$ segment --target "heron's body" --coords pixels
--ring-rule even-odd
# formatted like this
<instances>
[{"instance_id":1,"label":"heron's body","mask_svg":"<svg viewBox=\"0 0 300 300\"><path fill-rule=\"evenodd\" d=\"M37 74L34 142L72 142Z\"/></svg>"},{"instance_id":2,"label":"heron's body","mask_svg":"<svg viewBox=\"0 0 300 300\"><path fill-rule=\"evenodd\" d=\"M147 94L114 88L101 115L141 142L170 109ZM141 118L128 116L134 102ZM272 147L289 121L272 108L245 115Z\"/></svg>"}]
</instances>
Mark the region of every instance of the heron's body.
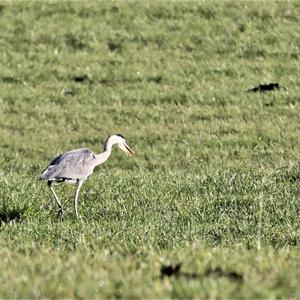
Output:
<instances>
[{"instance_id":1,"label":"heron's body","mask_svg":"<svg viewBox=\"0 0 300 300\"><path fill-rule=\"evenodd\" d=\"M81 148L66 152L54 158L43 172L40 178L43 180L47 181L48 185L54 196L59 208L59 213L62 218L63 212L62 206L52 186L52 182L64 182L77 183L77 187L74 199L74 204L76 215L78 218L77 204L79 191L82 184L93 172L94 168L107 160L111 154L112 146L117 143L121 149L130 154L134 152L130 149L122 135L113 135L108 138L104 146L104 152L97 154L87 148Z\"/></svg>"},{"instance_id":2,"label":"heron's body","mask_svg":"<svg viewBox=\"0 0 300 300\"><path fill-rule=\"evenodd\" d=\"M52 161L50 163L41 176L41 179L48 181L54 181L61 182L65 181L76 182L76 180L84 180L88 178L92 174L94 169L97 165L97 161L96 156L90 149L86 148L82 148L67 152L57 157Z\"/></svg>"}]
</instances>

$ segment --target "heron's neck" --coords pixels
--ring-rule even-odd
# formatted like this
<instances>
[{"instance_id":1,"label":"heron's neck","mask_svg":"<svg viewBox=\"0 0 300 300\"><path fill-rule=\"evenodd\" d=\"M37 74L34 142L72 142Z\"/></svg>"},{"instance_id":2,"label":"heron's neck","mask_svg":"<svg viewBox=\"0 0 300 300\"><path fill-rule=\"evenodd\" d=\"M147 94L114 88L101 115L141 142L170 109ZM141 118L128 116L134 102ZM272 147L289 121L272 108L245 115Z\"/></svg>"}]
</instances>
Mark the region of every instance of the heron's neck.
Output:
<instances>
[{"instance_id":1,"label":"heron's neck","mask_svg":"<svg viewBox=\"0 0 300 300\"><path fill-rule=\"evenodd\" d=\"M112 149L112 145L111 143L107 143L104 148L104 152L100 153L101 154L96 154L96 159L95 166L99 165L103 163L110 157Z\"/></svg>"}]
</instances>

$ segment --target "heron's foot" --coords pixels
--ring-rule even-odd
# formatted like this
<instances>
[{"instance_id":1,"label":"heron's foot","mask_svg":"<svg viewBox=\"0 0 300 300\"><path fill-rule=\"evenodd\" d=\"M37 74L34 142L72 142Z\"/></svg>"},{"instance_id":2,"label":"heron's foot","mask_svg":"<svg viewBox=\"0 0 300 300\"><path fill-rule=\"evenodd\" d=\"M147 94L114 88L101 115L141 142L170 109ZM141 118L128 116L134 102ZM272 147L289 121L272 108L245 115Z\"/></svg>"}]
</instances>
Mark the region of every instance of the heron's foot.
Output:
<instances>
[{"instance_id":1,"label":"heron's foot","mask_svg":"<svg viewBox=\"0 0 300 300\"><path fill-rule=\"evenodd\" d=\"M64 212L62 208L61 207L58 211L58 218L62 221L64 216Z\"/></svg>"}]
</instances>

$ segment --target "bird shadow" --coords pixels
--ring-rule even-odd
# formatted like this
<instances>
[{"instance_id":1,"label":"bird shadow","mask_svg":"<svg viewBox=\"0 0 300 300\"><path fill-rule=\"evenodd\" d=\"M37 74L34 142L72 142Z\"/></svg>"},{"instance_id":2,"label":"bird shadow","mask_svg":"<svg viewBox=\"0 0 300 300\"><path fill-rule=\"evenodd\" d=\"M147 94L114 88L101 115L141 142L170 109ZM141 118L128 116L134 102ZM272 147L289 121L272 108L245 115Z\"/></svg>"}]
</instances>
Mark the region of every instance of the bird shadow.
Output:
<instances>
[{"instance_id":1,"label":"bird shadow","mask_svg":"<svg viewBox=\"0 0 300 300\"><path fill-rule=\"evenodd\" d=\"M21 207L23 208L16 207L18 208L11 208L4 207L0 208L0 226L7 223L14 222L21 222L23 216L27 209L27 207Z\"/></svg>"}]
</instances>

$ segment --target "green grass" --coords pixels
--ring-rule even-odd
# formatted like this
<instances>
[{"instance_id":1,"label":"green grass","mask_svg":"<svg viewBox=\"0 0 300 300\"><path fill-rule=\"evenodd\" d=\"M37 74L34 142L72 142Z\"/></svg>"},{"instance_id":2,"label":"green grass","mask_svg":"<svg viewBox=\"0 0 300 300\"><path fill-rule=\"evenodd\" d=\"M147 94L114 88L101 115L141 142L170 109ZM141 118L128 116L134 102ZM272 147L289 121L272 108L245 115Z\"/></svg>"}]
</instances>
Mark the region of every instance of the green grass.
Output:
<instances>
[{"instance_id":1,"label":"green grass","mask_svg":"<svg viewBox=\"0 0 300 300\"><path fill-rule=\"evenodd\" d=\"M226 1L222 2L164 1L106 1L48 2L28 1L10 2L0 1L0 167L0 298L270 298L299 298L300 236L299 207L300 185L299 93L300 41L299 28L300 4L296 1ZM66 210L65 221L59 222L54 204L48 211L45 207L51 196L46 185L37 179L54 155L83 146L101 153L103 140L112 133L122 133L137 154L131 160L115 149L109 160L84 184L79 197L80 221L76 220L72 205L73 186L61 185L56 188ZM257 84L275 82L287 88L263 94L244 92ZM182 275L161 278L161 266L182 264ZM230 272L241 275L242 281L228 276Z\"/></svg>"}]
</instances>

